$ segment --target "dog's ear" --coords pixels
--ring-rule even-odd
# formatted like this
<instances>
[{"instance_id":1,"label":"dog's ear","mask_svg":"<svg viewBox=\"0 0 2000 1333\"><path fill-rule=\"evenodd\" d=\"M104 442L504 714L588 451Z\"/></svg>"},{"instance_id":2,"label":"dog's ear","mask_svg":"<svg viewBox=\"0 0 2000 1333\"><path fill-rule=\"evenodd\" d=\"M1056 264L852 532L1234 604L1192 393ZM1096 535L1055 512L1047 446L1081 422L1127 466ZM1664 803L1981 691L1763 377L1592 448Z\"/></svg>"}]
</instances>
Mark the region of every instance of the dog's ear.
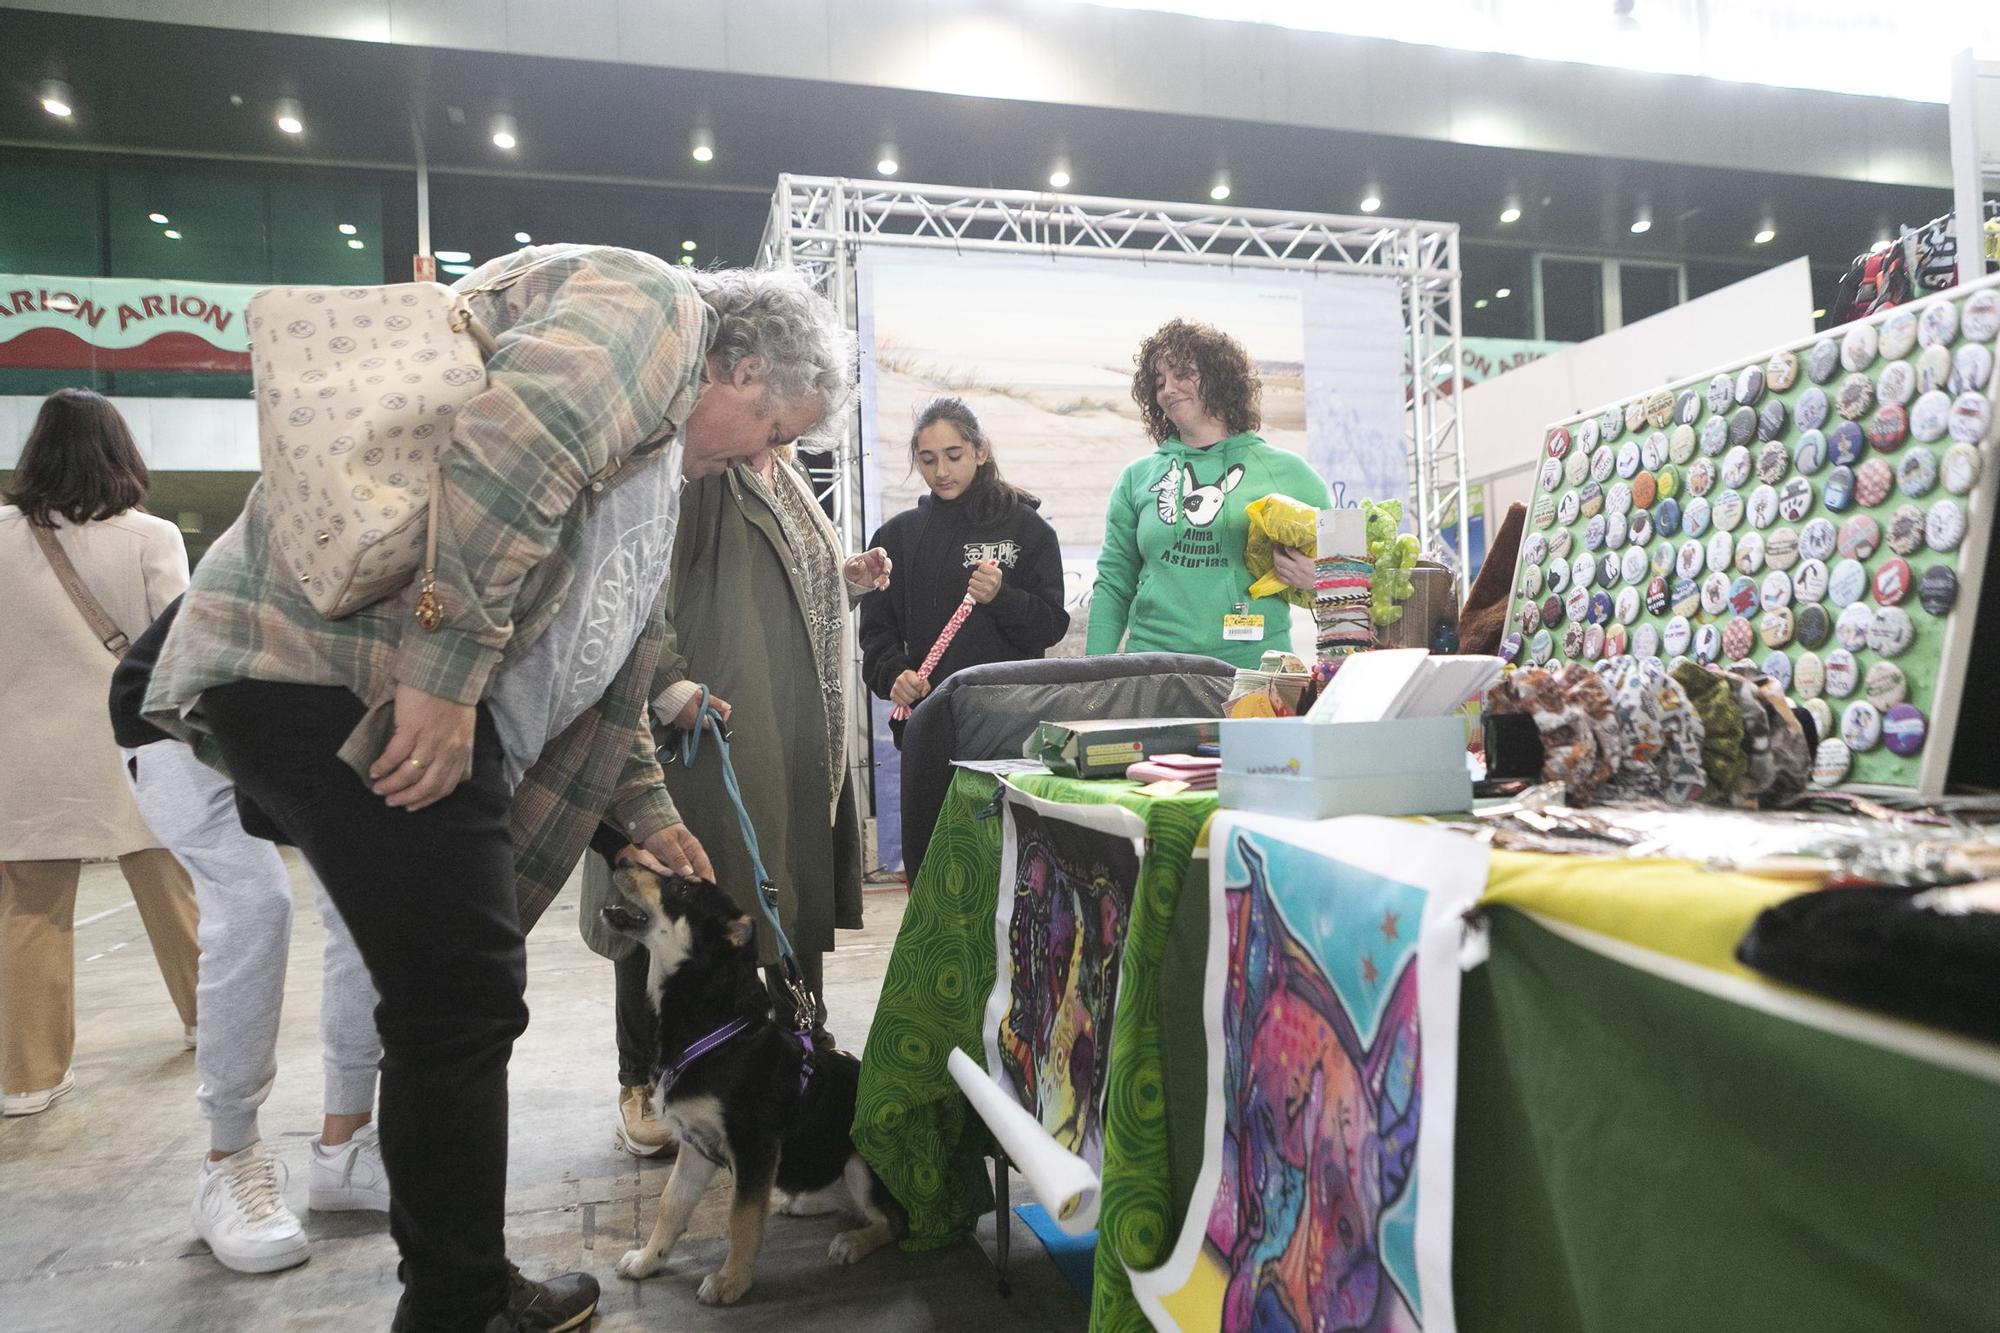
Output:
<instances>
[{"instance_id":1,"label":"dog's ear","mask_svg":"<svg viewBox=\"0 0 2000 1333\"><path fill-rule=\"evenodd\" d=\"M726 927L726 936L733 946L740 948L750 946L755 937L755 924L749 915L741 915L731 920Z\"/></svg>"}]
</instances>

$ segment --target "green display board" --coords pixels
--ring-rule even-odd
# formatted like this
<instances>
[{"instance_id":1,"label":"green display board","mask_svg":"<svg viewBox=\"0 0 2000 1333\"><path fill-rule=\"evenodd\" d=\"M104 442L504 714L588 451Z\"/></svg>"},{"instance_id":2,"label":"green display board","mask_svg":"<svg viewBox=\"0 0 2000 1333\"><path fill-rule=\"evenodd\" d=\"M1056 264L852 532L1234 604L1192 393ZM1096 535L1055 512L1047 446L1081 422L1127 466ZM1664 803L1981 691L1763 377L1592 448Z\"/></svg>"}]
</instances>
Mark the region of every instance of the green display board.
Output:
<instances>
[{"instance_id":1,"label":"green display board","mask_svg":"<svg viewBox=\"0 0 2000 1333\"><path fill-rule=\"evenodd\" d=\"M1535 493L1514 578L1506 653L1523 663L1590 663L1622 653L1728 664L1773 676L1821 722L1820 786L1943 793L1997 492L1996 338L2000 338L2000 279L1989 279L1883 312L1820 336L1550 426L1538 457Z\"/></svg>"}]
</instances>

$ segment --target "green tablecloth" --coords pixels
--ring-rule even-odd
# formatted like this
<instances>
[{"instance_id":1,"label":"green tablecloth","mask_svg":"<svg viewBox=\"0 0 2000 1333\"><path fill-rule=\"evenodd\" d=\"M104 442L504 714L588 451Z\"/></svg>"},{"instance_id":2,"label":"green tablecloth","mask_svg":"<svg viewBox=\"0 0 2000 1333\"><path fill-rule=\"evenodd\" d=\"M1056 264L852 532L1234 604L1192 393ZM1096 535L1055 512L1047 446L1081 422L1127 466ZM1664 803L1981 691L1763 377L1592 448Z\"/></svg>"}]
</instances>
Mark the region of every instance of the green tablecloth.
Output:
<instances>
[{"instance_id":1,"label":"green tablecloth","mask_svg":"<svg viewBox=\"0 0 2000 1333\"><path fill-rule=\"evenodd\" d=\"M1733 965L1727 955L1758 910L1790 889L1703 874L1686 865L1496 855L1487 895L1491 958L1466 978L1461 999L1453 1293L1465 1332L1622 1333L1700 1328L1819 1333L1853 1329L2000 1329L2000 1050L1897 1024L1872 1040L1855 1033L1873 1019L1778 988ZM1149 843L1126 946L1114 1031L1092 1330L1145 1329L1122 1269L1161 1263L1178 1233L1199 1165L1206 1081L1201 1018L1207 865L1194 846L1215 802L1202 796L1149 801L1127 785L1042 778L1019 781L1043 799L1125 804L1147 819ZM963 1231L992 1200L979 1156L986 1140L943 1068L952 1045L981 1058L980 1016L995 975L993 923L1000 851L999 821L975 817L992 802L993 778L961 772L946 804L894 953L864 1066L855 1142L912 1214L912 1243L935 1246Z\"/></svg>"}]
</instances>

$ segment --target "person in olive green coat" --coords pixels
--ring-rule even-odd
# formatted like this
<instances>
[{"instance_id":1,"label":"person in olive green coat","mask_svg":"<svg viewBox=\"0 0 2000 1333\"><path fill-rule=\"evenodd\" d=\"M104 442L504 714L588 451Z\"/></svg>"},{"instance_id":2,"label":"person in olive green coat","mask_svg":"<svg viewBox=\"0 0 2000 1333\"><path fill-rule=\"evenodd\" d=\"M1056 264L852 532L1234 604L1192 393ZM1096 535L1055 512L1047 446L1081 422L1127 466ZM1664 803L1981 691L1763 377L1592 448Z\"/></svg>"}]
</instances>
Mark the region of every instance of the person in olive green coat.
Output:
<instances>
[{"instance_id":1,"label":"person in olive green coat","mask_svg":"<svg viewBox=\"0 0 2000 1333\"><path fill-rule=\"evenodd\" d=\"M861 830L848 753L846 609L860 594L888 583L888 557L875 550L842 562L836 535L795 463L771 455L768 474L743 466L686 485L666 599L669 630L653 685L653 733L676 756L683 733L695 723L702 686L727 717L731 757L767 870L778 886L780 916L819 1012L806 1021L824 1023L821 955L835 946L835 930L861 927ZM605 928L599 910L611 890L603 858L589 856L580 918L590 947L618 963L618 1033L620 1052L620 1143L640 1156L665 1149L667 1133L650 1115L654 1026L645 992L646 960L642 950ZM759 924L760 963L776 963L774 939L757 912L754 874L710 734L692 766L664 763L667 786L680 814L708 852L720 883ZM781 1020L793 1017L789 1000L772 985Z\"/></svg>"}]
</instances>

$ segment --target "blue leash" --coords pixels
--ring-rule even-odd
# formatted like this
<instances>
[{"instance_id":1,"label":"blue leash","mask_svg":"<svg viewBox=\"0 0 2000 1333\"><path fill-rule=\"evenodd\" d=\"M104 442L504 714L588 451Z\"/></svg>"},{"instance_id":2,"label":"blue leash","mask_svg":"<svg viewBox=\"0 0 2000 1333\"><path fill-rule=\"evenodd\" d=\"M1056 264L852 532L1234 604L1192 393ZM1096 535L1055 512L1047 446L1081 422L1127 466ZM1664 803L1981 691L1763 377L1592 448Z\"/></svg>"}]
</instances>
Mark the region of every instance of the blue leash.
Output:
<instances>
[{"instance_id":1,"label":"blue leash","mask_svg":"<svg viewBox=\"0 0 2000 1333\"><path fill-rule=\"evenodd\" d=\"M796 1013L802 1017L817 1014L817 1006L805 988L793 946L782 927L777 908L777 887L768 873L762 859L755 831L743 799L731 759L728 738L720 711L710 701L709 691L703 686L699 695L699 726L682 733L676 758L690 772L700 752L704 732L712 733L719 758L724 789L738 816L741 832L757 884L756 901L774 939L786 985L792 993Z\"/></svg>"}]
</instances>

